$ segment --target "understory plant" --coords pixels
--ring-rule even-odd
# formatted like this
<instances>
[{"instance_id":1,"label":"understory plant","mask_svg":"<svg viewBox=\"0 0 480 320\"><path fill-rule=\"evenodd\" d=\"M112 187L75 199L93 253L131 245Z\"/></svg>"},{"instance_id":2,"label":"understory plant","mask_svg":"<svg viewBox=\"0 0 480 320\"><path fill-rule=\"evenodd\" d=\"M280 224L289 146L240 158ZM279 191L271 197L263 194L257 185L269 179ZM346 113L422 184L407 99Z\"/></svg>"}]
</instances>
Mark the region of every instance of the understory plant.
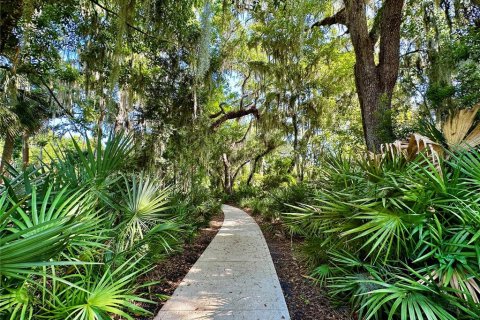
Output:
<instances>
[{"instance_id":1,"label":"understory plant","mask_svg":"<svg viewBox=\"0 0 480 320\"><path fill-rule=\"evenodd\" d=\"M361 159L332 156L327 157L321 169L321 175L313 199L302 205L291 205L290 212L283 215L291 231L306 238L314 269L313 274L319 284L329 288L328 292L333 298L342 303L348 302L358 319L480 319L480 171L480 151L473 149L460 152L447 152L446 157L434 160L422 152L413 160L394 154L387 154L381 158L366 157Z\"/></svg>"},{"instance_id":2,"label":"understory plant","mask_svg":"<svg viewBox=\"0 0 480 320\"><path fill-rule=\"evenodd\" d=\"M281 213L287 211L290 207L286 204L297 204L307 201L312 193L312 187L309 183L303 182L294 182L294 183L277 186L273 188L267 189L258 188L258 187L249 189L244 187L241 187L234 196L236 201L241 207L250 209L254 215L261 215L266 221L274 223L281 223L280 217Z\"/></svg>"},{"instance_id":3,"label":"understory plant","mask_svg":"<svg viewBox=\"0 0 480 320\"><path fill-rule=\"evenodd\" d=\"M113 319L114 315L127 319L134 319L150 313L141 306L152 301L140 296L140 285L135 281L151 268L154 263L176 248L184 236L186 221L169 203L170 189L141 172L126 172L125 168L133 151L132 138L124 134L111 135L105 143L99 139L94 143L88 138L83 145L73 139L74 149L57 148L51 156L51 163L21 171L10 168L8 176L4 177L0 192L0 319Z\"/></svg>"}]
</instances>

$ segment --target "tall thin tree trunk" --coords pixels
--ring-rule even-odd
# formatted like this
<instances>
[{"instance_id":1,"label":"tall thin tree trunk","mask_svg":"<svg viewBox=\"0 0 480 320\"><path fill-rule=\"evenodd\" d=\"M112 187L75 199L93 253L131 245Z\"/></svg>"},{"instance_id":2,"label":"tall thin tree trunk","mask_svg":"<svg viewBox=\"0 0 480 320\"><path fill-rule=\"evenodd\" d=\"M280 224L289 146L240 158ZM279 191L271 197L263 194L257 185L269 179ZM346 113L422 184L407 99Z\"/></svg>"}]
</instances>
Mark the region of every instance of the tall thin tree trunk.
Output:
<instances>
[{"instance_id":1,"label":"tall thin tree trunk","mask_svg":"<svg viewBox=\"0 0 480 320\"><path fill-rule=\"evenodd\" d=\"M265 151L255 157L249 176L246 183L248 185L250 185L252 181L254 175L256 171L257 166L259 161L263 159L263 157L275 149L275 146L269 145Z\"/></svg>"},{"instance_id":2,"label":"tall thin tree trunk","mask_svg":"<svg viewBox=\"0 0 480 320\"><path fill-rule=\"evenodd\" d=\"M101 110L97 123L97 139L100 139L100 141L103 137L103 126L105 114L104 110Z\"/></svg>"},{"instance_id":3,"label":"tall thin tree trunk","mask_svg":"<svg viewBox=\"0 0 480 320\"><path fill-rule=\"evenodd\" d=\"M3 150L2 155L2 157L0 165L0 174L3 174L6 164L11 162L13 153L15 138L15 137L8 133L5 136L5 141Z\"/></svg>"},{"instance_id":4,"label":"tall thin tree trunk","mask_svg":"<svg viewBox=\"0 0 480 320\"><path fill-rule=\"evenodd\" d=\"M197 99L197 91L196 84L194 84L193 89L193 118L196 119L197 117L198 102Z\"/></svg>"},{"instance_id":5,"label":"tall thin tree trunk","mask_svg":"<svg viewBox=\"0 0 480 320\"><path fill-rule=\"evenodd\" d=\"M128 88L123 85L119 92L119 96L118 111L115 122L114 127L114 131L117 133L123 130L127 133L130 129L130 125L128 117L129 112L130 108L130 98Z\"/></svg>"},{"instance_id":6,"label":"tall thin tree trunk","mask_svg":"<svg viewBox=\"0 0 480 320\"><path fill-rule=\"evenodd\" d=\"M105 108L105 99L103 96L103 91L99 102L99 113L97 121L96 144L97 142L102 140L103 136L103 127L105 116L106 111Z\"/></svg>"},{"instance_id":7,"label":"tall thin tree trunk","mask_svg":"<svg viewBox=\"0 0 480 320\"><path fill-rule=\"evenodd\" d=\"M226 153L223 153L222 155L222 159L224 166L224 190L227 194L231 194L233 188L232 183L230 169L230 164Z\"/></svg>"},{"instance_id":8,"label":"tall thin tree trunk","mask_svg":"<svg viewBox=\"0 0 480 320\"><path fill-rule=\"evenodd\" d=\"M299 133L298 126L297 115L294 113L292 116L292 124L294 132L293 148L293 152L294 154L292 158L292 161L288 170L289 174L290 172L291 174L296 167L298 160L298 144L299 136L298 138Z\"/></svg>"},{"instance_id":9,"label":"tall thin tree trunk","mask_svg":"<svg viewBox=\"0 0 480 320\"><path fill-rule=\"evenodd\" d=\"M252 165L251 170L248 177L247 182L246 181L247 186L250 186L251 183L254 175L256 171L257 164L261 157L261 155L258 155L254 160L253 164Z\"/></svg>"},{"instance_id":10,"label":"tall thin tree trunk","mask_svg":"<svg viewBox=\"0 0 480 320\"><path fill-rule=\"evenodd\" d=\"M30 161L30 150L29 139L30 137L28 133L26 132L24 132L22 139L22 144L23 142L22 149L22 158L23 168L25 168L29 165Z\"/></svg>"}]
</instances>

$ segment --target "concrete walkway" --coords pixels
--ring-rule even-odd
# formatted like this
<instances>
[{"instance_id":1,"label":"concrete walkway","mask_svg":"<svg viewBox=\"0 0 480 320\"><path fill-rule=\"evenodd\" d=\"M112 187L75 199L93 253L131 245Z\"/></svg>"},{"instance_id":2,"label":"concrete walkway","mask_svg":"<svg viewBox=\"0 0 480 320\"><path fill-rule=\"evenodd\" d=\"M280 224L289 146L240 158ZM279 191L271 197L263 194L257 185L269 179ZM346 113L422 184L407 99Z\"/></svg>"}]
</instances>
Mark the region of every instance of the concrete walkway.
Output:
<instances>
[{"instance_id":1,"label":"concrete walkway","mask_svg":"<svg viewBox=\"0 0 480 320\"><path fill-rule=\"evenodd\" d=\"M221 207L225 214L223 225L213 240L183 280L170 299L163 307L153 320L188 319L216 319L275 320L290 319L280 284L266 242L260 229L253 219L242 210L225 205Z\"/></svg>"}]
</instances>

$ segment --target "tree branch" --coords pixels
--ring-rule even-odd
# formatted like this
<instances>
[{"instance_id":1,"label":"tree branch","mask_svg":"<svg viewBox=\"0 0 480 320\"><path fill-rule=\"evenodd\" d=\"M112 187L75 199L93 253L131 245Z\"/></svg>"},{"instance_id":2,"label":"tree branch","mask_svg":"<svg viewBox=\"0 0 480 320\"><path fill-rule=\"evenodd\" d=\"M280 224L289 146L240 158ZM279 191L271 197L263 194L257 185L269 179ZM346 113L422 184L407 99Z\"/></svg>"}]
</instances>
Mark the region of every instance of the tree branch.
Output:
<instances>
[{"instance_id":1,"label":"tree branch","mask_svg":"<svg viewBox=\"0 0 480 320\"><path fill-rule=\"evenodd\" d=\"M243 143L246 139L246 138L252 127L253 121L254 120L251 120L247 129L244 135L243 136L240 140L234 142L234 145L237 145Z\"/></svg>"},{"instance_id":2,"label":"tree branch","mask_svg":"<svg viewBox=\"0 0 480 320\"><path fill-rule=\"evenodd\" d=\"M244 161L236 170L233 176L232 177L232 181L235 181L236 178L241 169L247 164L251 162L251 159L247 159L249 160Z\"/></svg>"},{"instance_id":3,"label":"tree branch","mask_svg":"<svg viewBox=\"0 0 480 320\"><path fill-rule=\"evenodd\" d=\"M67 109L62 105L56 96L53 91L44 80L43 78L39 77L42 83L48 91L50 95L54 100L59 107L69 116L73 119L75 119L74 115Z\"/></svg>"},{"instance_id":4,"label":"tree branch","mask_svg":"<svg viewBox=\"0 0 480 320\"><path fill-rule=\"evenodd\" d=\"M45 81L41 76L42 75L38 75L39 78L41 82L48 91L50 95L56 103L60 108L62 110L72 119L73 123L74 126L77 131L82 132L78 129L77 124L78 124L84 129L86 129L85 125L76 119L73 113L72 113L62 105L51 88L48 85Z\"/></svg>"},{"instance_id":5,"label":"tree branch","mask_svg":"<svg viewBox=\"0 0 480 320\"><path fill-rule=\"evenodd\" d=\"M262 158L272 151L276 149L277 146L274 145L269 143L267 146L266 150L260 154L257 155L254 160L252 168L246 183L249 186L253 178L253 176L256 170L257 164Z\"/></svg>"},{"instance_id":6,"label":"tree branch","mask_svg":"<svg viewBox=\"0 0 480 320\"><path fill-rule=\"evenodd\" d=\"M402 58L415 53L421 52L425 51L422 49L414 49L416 50L412 50L404 53L400 55L400 58Z\"/></svg>"},{"instance_id":7,"label":"tree branch","mask_svg":"<svg viewBox=\"0 0 480 320\"><path fill-rule=\"evenodd\" d=\"M215 121L210 127L210 129L214 131L215 130L223 123L229 120L233 119L240 118L247 115L252 114L258 119L259 118L259 114L258 110L255 105L253 105L248 108L232 111L226 113Z\"/></svg>"},{"instance_id":8,"label":"tree branch","mask_svg":"<svg viewBox=\"0 0 480 320\"><path fill-rule=\"evenodd\" d=\"M251 75L251 70L249 70L248 75L245 77L241 87L242 96L240 102L240 109L243 109L244 99L246 96L244 92L245 92L245 87L247 82Z\"/></svg>"},{"instance_id":9,"label":"tree branch","mask_svg":"<svg viewBox=\"0 0 480 320\"><path fill-rule=\"evenodd\" d=\"M171 41L164 39L156 39L158 38L154 36L149 34L143 30L138 27L135 26L126 21L125 23L127 27L128 27L148 37L165 42L172 43ZM119 17L119 14L109 9L100 3L99 2L98 0L88 0L99 7L105 11L117 17Z\"/></svg>"},{"instance_id":10,"label":"tree branch","mask_svg":"<svg viewBox=\"0 0 480 320\"><path fill-rule=\"evenodd\" d=\"M209 115L209 118L213 119L218 117L223 114L225 114L225 110L224 110L223 106L227 104L224 102L223 102L219 104L219 106L221 110L219 112L212 114Z\"/></svg>"},{"instance_id":11,"label":"tree branch","mask_svg":"<svg viewBox=\"0 0 480 320\"><path fill-rule=\"evenodd\" d=\"M328 17L316 22L310 26L310 29L313 29L314 27L325 26L330 26L336 24L341 24L347 26L347 18L345 8L342 8L342 9L332 16Z\"/></svg>"}]
</instances>

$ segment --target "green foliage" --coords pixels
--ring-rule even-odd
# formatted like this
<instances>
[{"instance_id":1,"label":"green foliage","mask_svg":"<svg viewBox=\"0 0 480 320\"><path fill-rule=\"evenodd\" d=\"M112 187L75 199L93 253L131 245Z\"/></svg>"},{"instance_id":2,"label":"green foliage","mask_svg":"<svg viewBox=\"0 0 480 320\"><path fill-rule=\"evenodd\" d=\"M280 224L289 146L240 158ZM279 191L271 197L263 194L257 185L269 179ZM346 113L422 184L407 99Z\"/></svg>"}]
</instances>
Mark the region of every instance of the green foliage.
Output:
<instances>
[{"instance_id":1,"label":"green foliage","mask_svg":"<svg viewBox=\"0 0 480 320\"><path fill-rule=\"evenodd\" d=\"M29 202L23 209L21 203L17 203L10 209L4 207L2 211L2 222L1 229L3 237L0 241L2 252L2 260L0 266L0 274L11 277L22 277L33 267L40 265L48 265L50 259L56 256L67 246L83 245L88 246L89 242L81 240L91 234L99 220L92 216L91 208L85 207L82 196L77 193L67 198L64 197L65 189L60 192L56 197L50 197L51 187L42 199L42 208L37 208L37 192L33 188ZM2 198L3 202L7 199L8 194L4 193ZM82 207L82 215L78 214Z\"/></svg>"},{"instance_id":2,"label":"green foliage","mask_svg":"<svg viewBox=\"0 0 480 320\"><path fill-rule=\"evenodd\" d=\"M416 50L409 49L402 59L403 66L400 70L400 83L405 90L405 98L400 97L401 103L410 104L404 99L415 95L411 92L421 93L424 97L417 102L422 118L434 118L438 119L457 109L471 107L480 101L479 90L479 71L478 67L479 49L478 13L480 8L475 1L456 2L450 1L443 1L436 4L432 1L408 1L405 10L405 17L402 27L403 38L408 39L410 48L415 48Z\"/></svg>"},{"instance_id":3,"label":"green foliage","mask_svg":"<svg viewBox=\"0 0 480 320\"><path fill-rule=\"evenodd\" d=\"M65 149L54 150L54 155L50 155L51 161L49 170L57 172L58 177L62 183L74 185L83 185L89 183L93 183L98 189L107 184L112 182L106 180L113 176L128 162L128 158L133 150L132 137L121 133L114 137L112 132L107 144L103 146L102 141L98 138L95 145L87 138L84 150L81 146L75 139L71 139L75 150L63 150Z\"/></svg>"},{"instance_id":4,"label":"green foliage","mask_svg":"<svg viewBox=\"0 0 480 320\"><path fill-rule=\"evenodd\" d=\"M230 198L230 201L234 201L240 205L241 207L250 209L254 215L260 215L268 221L274 222L278 222L281 213L286 211L289 207L288 203L298 204L306 201L311 196L312 190L311 186L306 183L294 183L290 185L284 185L269 189L263 189L258 187L240 186Z\"/></svg>"},{"instance_id":5,"label":"green foliage","mask_svg":"<svg viewBox=\"0 0 480 320\"><path fill-rule=\"evenodd\" d=\"M213 216L221 213L222 194L210 191L208 188L202 187L197 187L196 189L188 193L182 192L178 189L174 191L171 201L172 205L171 212L180 217L187 225L192 227L191 232L193 233L195 228L206 226L212 217Z\"/></svg>"},{"instance_id":6,"label":"green foliage","mask_svg":"<svg viewBox=\"0 0 480 320\"><path fill-rule=\"evenodd\" d=\"M135 293L139 286L135 280L147 271L152 264L176 248L188 234L185 227L191 221L169 206L169 189L155 183L145 174L122 174L132 149L130 137L120 134L111 136L104 144L98 140L94 148L88 138L84 148L74 139L74 150L60 148L54 152L58 155L48 166L23 172L11 168L9 177L4 177L5 186L0 196L0 249L2 256L0 263L0 317L12 319L32 319L36 318L57 319L107 319L114 314L130 320L149 313L134 303L139 302L151 302Z\"/></svg>"},{"instance_id":7,"label":"green foliage","mask_svg":"<svg viewBox=\"0 0 480 320\"><path fill-rule=\"evenodd\" d=\"M428 89L426 93L427 98L436 106L440 106L445 100L450 99L455 95L455 87L451 85L432 84Z\"/></svg>"},{"instance_id":8,"label":"green foliage","mask_svg":"<svg viewBox=\"0 0 480 320\"><path fill-rule=\"evenodd\" d=\"M165 257L220 211L222 201L234 202L261 215L273 225L283 227L282 212L294 211L287 203L298 208L287 227L306 239L301 251L321 285L330 286L338 299L349 300L362 318L403 318L475 318L478 314L478 269L474 262L478 255L478 202L474 195L480 184L478 154L452 155L438 167L421 158L412 163L389 158L379 162L349 159L363 143L362 118L354 87L355 54L344 29L320 27L318 23L338 9L336 1L198 1L150 0L146 1L24 0L13 6L3 0L0 23L0 137L6 171L0 190L0 271L1 279L0 318L92 318L125 317L124 311L134 318L143 311L136 308L135 279L154 262ZM399 87L393 94L393 109L377 120L385 121L394 115L400 134L408 134L417 126L441 143L444 138L434 124L453 109L473 107L480 99L478 0L454 1L408 0L403 9ZM370 27L381 24L380 1L367 2ZM91 136L84 143L78 132ZM256 111L237 118L245 110ZM117 135L104 136L110 129Z\"/></svg>"},{"instance_id":9,"label":"green foliage","mask_svg":"<svg viewBox=\"0 0 480 320\"><path fill-rule=\"evenodd\" d=\"M240 184L235 190L233 194L229 196L228 200L229 200L233 202L238 202L246 198L254 197L258 196L258 194L262 192L262 189L258 187L253 186L244 184Z\"/></svg>"},{"instance_id":10,"label":"green foliage","mask_svg":"<svg viewBox=\"0 0 480 320\"><path fill-rule=\"evenodd\" d=\"M274 215L271 210L271 206L273 202L271 198L269 197L263 197L256 195L258 196L247 198L242 199L239 203L240 206L246 208L250 209L254 215L258 215L260 214L265 217L270 218L274 217Z\"/></svg>"},{"instance_id":11,"label":"green foliage","mask_svg":"<svg viewBox=\"0 0 480 320\"><path fill-rule=\"evenodd\" d=\"M150 179L142 177L138 178L133 176L130 181L125 177L125 189L127 193L122 195L123 202L121 206L122 218L123 224L120 228L119 241L120 250L127 250L135 244L139 240L144 238L146 234L150 232L159 222L166 222L171 218L166 213L168 201L169 189L160 190L159 186L150 181Z\"/></svg>"},{"instance_id":12,"label":"green foliage","mask_svg":"<svg viewBox=\"0 0 480 320\"><path fill-rule=\"evenodd\" d=\"M479 257L480 218L477 201L478 183L477 163L480 158L480 152L473 150L464 154L452 154L437 166L421 155L414 162L408 162L399 157L385 157L381 162L370 160L354 160L331 156L323 167L323 176L313 199L308 201L309 205L294 205L284 217L292 231L306 237L308 246L303 252L310 257L310 262L317 265L313 273L319 283L330 288L330 293L336 298L350 303L353 311L363 318L414 319L472 319L480 316Z\"/></svg>"},{"instance_id":13,"label":"green foliage","mask_svg":"<svg viewBox=\"0 0 480 320\"><path fill-rule=\"evenodd\" d=\"M49 309L45 316L47 319L64 319L71 318L88 320L91 319L103 319L112 315L122 316L122 318L133 320L134 319L129 313L140 315L148 315L148 312L134 304L134 302L152 302L134 295L134 291L138 285L134 284L134 279L146 270L136 267L137 262L129 260L112 270L112 265L99 270L89 265L87 265L77 268L77 273L68 276L68 280L70 285L66 287L60 283L53 283L54 290L51 296L56 298L48 301ZM101 274L97 273L101 270Z\"/></svg>"}]
</instances>

